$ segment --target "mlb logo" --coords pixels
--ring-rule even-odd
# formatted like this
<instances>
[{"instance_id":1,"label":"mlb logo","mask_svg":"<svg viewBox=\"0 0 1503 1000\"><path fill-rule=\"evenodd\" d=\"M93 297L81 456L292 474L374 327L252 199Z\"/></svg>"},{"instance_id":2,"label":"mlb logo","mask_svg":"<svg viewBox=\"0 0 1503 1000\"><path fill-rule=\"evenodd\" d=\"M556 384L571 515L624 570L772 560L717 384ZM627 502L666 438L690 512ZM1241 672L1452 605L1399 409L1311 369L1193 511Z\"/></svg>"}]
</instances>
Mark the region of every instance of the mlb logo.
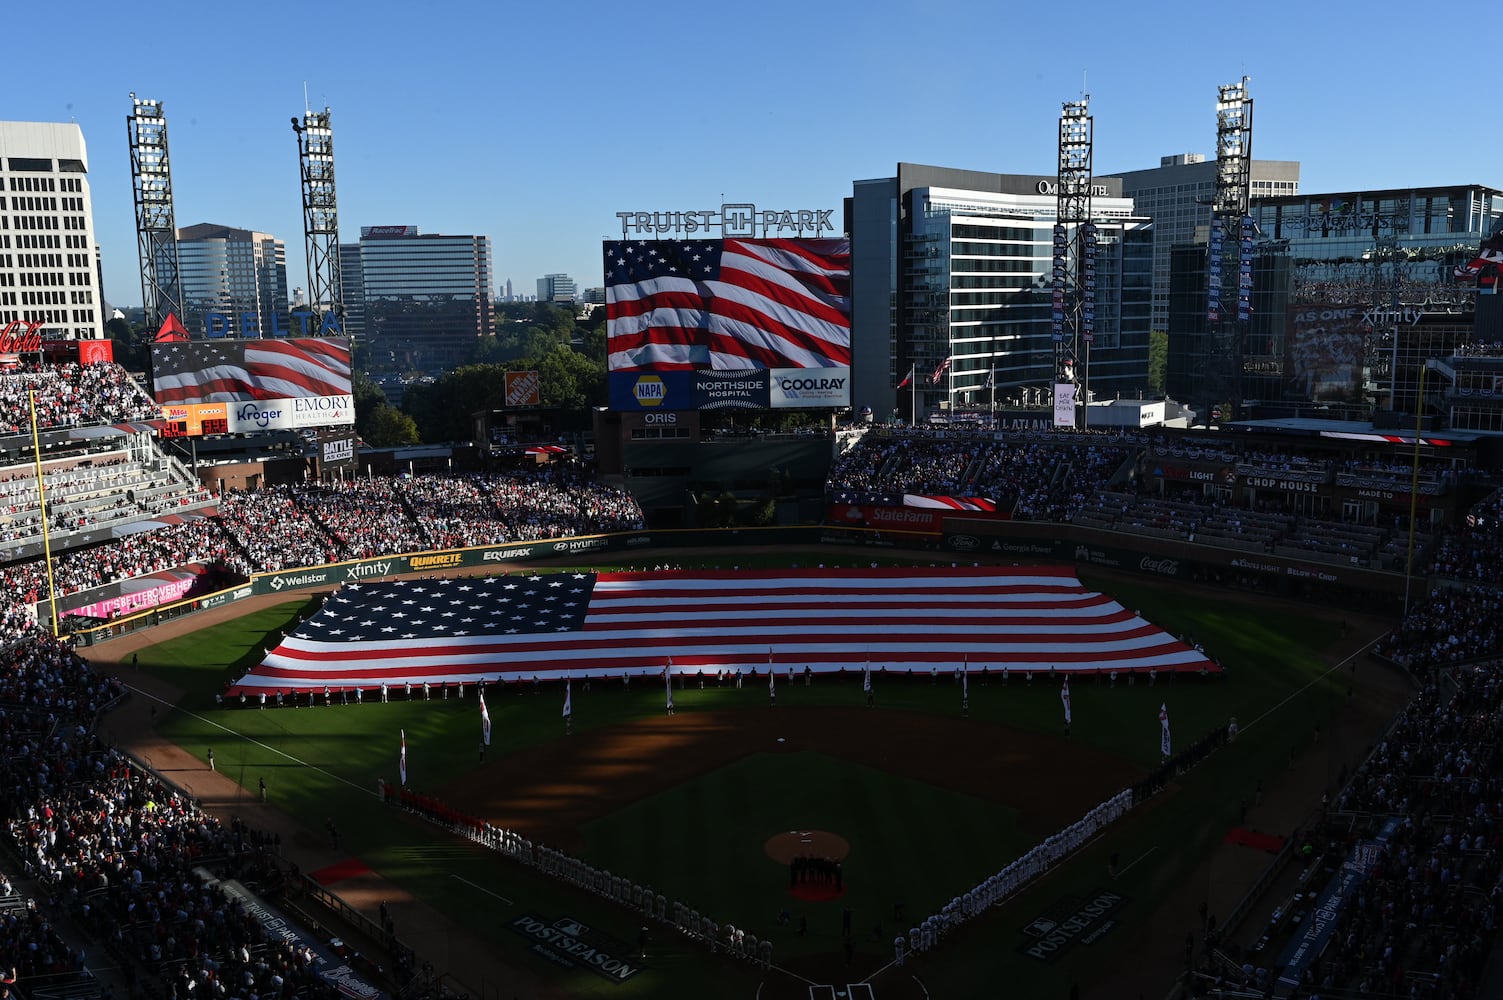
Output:
<instances>
[{"instance_id":1,"label":"mlb logo","mask_svg":"<svg viewBox=\"0 0 1503 1000\"><path fill-rule=\"evenodd\" d=\"M554 928L569 936L577 938L589 932L589 927L571 918L565 917L554 922Z\"/></svg>"}]
</instances>

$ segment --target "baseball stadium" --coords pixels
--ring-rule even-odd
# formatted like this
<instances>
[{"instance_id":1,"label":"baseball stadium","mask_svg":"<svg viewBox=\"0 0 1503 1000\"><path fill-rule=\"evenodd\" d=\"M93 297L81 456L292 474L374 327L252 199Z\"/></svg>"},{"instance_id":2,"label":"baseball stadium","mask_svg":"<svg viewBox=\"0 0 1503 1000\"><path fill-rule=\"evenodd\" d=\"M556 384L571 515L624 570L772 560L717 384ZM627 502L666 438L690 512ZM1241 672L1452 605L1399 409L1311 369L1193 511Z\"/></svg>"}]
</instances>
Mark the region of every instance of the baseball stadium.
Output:
<instances>
[{"instance_id":1,"label":"baseball stadium","mask_svg":"<svg viewBox=\"0 0 1503 1000\"><path fill-rule=\"evenodd\" d=\"M507 408L475 414L475 441L440 447L373 450L354 432L353 347L343 337L202 340L164 326L147 375L66 342L40 342L0 378L5 523L0 886L6 988L26 1000L702 998L918 1000L922 998L1342 997L1483 998L1503 990L1496 931L1502 885L1498 738L1503 500L1493 450L1477 436L1075 426L1048 409L1015 420L871 421L850 406L849 249L841 239L606 242L608 405L594 412L593 437L559 435L540 404L538 372L507 373ZM792 433L768 432L755 418L781 410L810 416ZM706 296L685 339L685 295Z\"/></svg>"}]
</instances>

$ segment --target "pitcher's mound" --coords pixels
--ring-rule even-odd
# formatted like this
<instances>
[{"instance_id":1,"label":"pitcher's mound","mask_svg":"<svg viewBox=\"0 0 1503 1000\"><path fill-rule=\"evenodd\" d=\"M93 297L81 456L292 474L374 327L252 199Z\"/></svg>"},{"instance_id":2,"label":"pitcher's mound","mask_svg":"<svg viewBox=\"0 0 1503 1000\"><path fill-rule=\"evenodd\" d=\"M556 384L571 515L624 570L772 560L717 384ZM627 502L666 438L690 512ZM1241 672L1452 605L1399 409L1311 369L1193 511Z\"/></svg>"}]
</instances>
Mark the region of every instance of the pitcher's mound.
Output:
<instances>
[{"instance_id":1,"label":"pitcher's mound","mask_svg":"<svg viewBox=\"0 0 1503 1000\"><path fill-rule=\"evenodd\" d=\"M818 858L841 862L849 853L849 844L846 839L834 833L819 830L799 831L795 830L773 835L766 840L764 849L768 857L780 864L788 864L796 857Z\"/></svg>"}]
</instances>

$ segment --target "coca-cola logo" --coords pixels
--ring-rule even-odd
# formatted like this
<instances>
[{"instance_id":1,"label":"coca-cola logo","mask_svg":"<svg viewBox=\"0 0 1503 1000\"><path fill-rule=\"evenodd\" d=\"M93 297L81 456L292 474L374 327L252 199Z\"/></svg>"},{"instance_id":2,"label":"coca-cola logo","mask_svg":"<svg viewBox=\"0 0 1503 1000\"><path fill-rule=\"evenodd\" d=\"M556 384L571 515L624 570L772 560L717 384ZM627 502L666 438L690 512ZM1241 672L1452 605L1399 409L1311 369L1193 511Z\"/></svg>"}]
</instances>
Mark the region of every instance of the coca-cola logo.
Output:
<instances>
[{"instance_id":1,"label":"coca-cola logo","mask_svg":"<svg viewBox=\"0 0 1503 1000\"><path fill-rule=\"evenodd\" d=\"M1155 559L1144 556L1140 562L1139 570L1163 575L1174 576L1178 574L1179 560L1165 558L1161 559Z\"/></svg>"},{"instance_id":2,"label":"coca-cola logo","mask_svg":"<svg viewBox=\"0 0 1503 1000\"><path fill-rule=\"evenodd\" d=\"M34 353L41 350L41 322L34 322L17 320L9 322L0 332L0 353Z\"/></svg>"}]
</instances>

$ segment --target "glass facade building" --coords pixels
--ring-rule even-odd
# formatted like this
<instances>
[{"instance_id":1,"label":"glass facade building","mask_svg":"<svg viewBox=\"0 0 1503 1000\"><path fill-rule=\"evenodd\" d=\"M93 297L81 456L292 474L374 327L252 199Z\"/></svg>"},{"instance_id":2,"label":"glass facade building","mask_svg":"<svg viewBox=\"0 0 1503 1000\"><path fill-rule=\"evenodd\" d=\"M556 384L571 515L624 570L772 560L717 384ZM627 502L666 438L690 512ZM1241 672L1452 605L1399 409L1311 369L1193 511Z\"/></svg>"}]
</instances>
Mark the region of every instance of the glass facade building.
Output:
<instances>
[{"instance_id":1,"label":"glass facade building","mask_svg":"<svg viewBox=\"0 0 1503 1000\"><path fill-rule=\"evenodd\" d=\"M416 371L438 373L470 361L481 338L492 333L493 316L491 247L488 236L422 234L413 226L363 226L361 240L353 254L341 247L341 262L358 258L361 289L358 302L346 292L347 314L356 312L367 369L378 372Z\"/></svg>"},{"instance_id":2,"label":"glass facade building","mask_svg":"<svg viewBox=\"0 0 1503 1000\"><path fill-rule=\"evenodd\" d=\"M853 250L852 304L855 405L868 405L862 393L877 396L876 379L861 375L876 370L887 394L880 411L894 408L892 389L912 368L921 395L913 407L921 414L943 409L974 410L1049 403L1055 377L1051 279L1056 201L1051 177L993 174L900 164L897 179L857 182L846 212ZM1098 234L1095 333L1079 375L1097 399L1138 395L1147 385L1153 246L1149 222L1135 215L1131 204L1105 185L1092 204ZM948 357L950 365L936 382L931 378Z\"/></svg>"},{"instance_id":3,"label":"glass facade building","mask_svg":"<svg viewBox=\"0 0 1503 1000\"><path fill-rule=\"evenodd\" d=\"M179 318L190 333L224 336L304 336L318 333L315 317L292 318L289 307L284 243L268 234L208 223L179 228L177 232L182 313Z\"/></svg>"},{"instance_id":4,"label":"glass facade building","mask_svg":"<svg viewBox=\"0 0 1503 1000\"><path fill-rule=\"evenodd\" d=\"M1381 415L1415 413L1424 358L1442 358L1472 339L1478 290L1475 282L1456 277L1456 268L1473 260L1482 239L1503 225L1503 192L1476 185L1254 199L1249 212L1257 228L1250 320L1230 338L1210 332L1206 320L1205 245L1183 244L1173 248L1168 391L1191 405L1224 402L1206 397L1204 373L1229 360L1239 379L1233 402L1255 403L1268 416L1280 410L1352 419L1395 419ZM1434 383L1426 389L1426 398L1441 387Z\"/></svg>"}]
</instances>

